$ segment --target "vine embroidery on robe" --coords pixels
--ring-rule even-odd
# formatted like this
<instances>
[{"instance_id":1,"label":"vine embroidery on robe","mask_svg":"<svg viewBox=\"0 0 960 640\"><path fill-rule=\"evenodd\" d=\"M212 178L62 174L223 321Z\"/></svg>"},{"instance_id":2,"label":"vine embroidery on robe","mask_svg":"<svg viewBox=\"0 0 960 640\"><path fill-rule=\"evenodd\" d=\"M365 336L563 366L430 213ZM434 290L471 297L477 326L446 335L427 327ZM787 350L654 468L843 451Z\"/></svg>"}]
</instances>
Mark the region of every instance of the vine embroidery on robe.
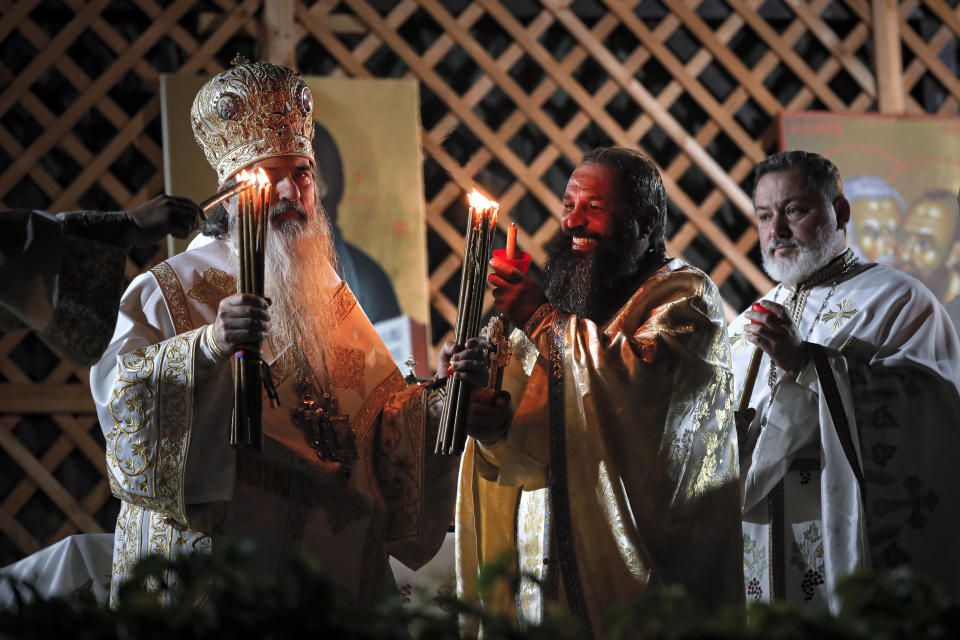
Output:
<instances>
[{"instance_id":1,"label":"vine embroidery on robe","mask_svg":"<svg viewBox=\"0 0 960 640\"><path fill-rule=\"evenodd\" d=\"M816 523L811 523L804 532L800 542L794 540L790 563L799 568L803 573L801 584L805 602L813 599L815 586L824 585L825 577L824 548L822 534Z\"/></svg>"},{"instance_id":2,"label":"vine embroidery on robe","mask_svg":"<svg viewBox=\"0 0 960 640\"><path fill-rule=\"evenodd\" d=\"M119 499L169 514L179 522L186 522L183 482L186 460L187 432L191 406L186 390L192 383L192 349L200 330L194 330L161 343L120 356L116 384L109 408L115 426L106 434L106 459L111 490ZM152 425L147 419L147 413L155 414L157 425ZM149 382L155 379L159 382L154 389Z\"/></svg>"},{"instance_id":3,"label":"vine embroidery on robe","mask_svg":"<svg viewBox=\"0 0 960 640\"><path fill-rule=\"evenodd\" d=\"M766 568L766 549L751 538L748 534L743 533L744 555L744 581L747 598L759 601L763 599L763 588L761 580Z\"/></svg>"},{"instance_id":4,"label":"vine embroidery on robe","mask_svg":"<svg viewBox=\"0 0 960 640\"><path fill-rule=\"evenodd\" d=\"M516 538L520 576L515 597L519 620L528 624L538 624L542 621L543 599L543 581L545 577L544 559L547 554L545 534L547 512L546 489L524 492L518 502L516 518Z\"/></svg>"},{"instance_id":5,"label":"vine embroidery on robe","mask_svg":"<svg viewBox=\"0 0 960 640\"><path fill-rule=\"evenodd\" d=\"M710 385L700 398L695 431L699 435L704 447L701 467L696 477L693 488L693 495L702 495L708 491L737 480L735 447L724 447L725 441L721 439L720 430L730 422L733 408L733 376L729 371L717 370ZM729 362L729 357L720 340L711 355L715 362Z\"/></svg>"},{"instance_id":6,"label":"vine embroidery on robe","mask_svg":"<svg viewBox=\"0 0 960 640\"><path fill-rule=\"evenodd\" d=\"M165 260L149 270L159 284L176 331L182 333L196 326L190 316L186 301L180 281L176 273Z\"/></svg>"}]
</instances>

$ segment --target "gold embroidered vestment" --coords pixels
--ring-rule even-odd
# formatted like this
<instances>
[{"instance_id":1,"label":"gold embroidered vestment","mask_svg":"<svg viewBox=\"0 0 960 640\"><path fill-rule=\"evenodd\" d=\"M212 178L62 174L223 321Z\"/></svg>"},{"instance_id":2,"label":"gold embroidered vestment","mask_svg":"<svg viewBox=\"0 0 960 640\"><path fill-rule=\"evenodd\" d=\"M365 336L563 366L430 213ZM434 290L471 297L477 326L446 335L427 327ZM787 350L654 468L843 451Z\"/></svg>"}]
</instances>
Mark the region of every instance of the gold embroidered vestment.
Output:
<instances>
[{"instance_id":1,"label":"gold embroidered vestment","mask_svg":"<svg viewBox=\"0 0 960 640\"><path fill-rule=\"evenodd\" d=\"M513 359L505 371L503 388L510 392L513 417L507 439L488 448L470 439L461 469L457 511L458 588L463 595L472 596L473 577L481 564L519 553L522 570L540 571L544 593L521 584L520 613L538 608L529 598L555 599L587 619L594 636L599 636L608 607L631 600L650 586L681 584L710 609L741 601L742 578L736 443L732 412L732 375L721 301L713 283L700 271L674 259L650 276L604 325L562 313L548 305L512 337ZM486 601L490 608L516 615L516 596L502 583ZM552 374L562 374L562 420L550 419L549 400ZM562 425L563 459L557 460L557 422ZM578 589L583 601L574 603L571 590ZM561 353L552 369L550 358Z\"/></svg>"}]
</instances>

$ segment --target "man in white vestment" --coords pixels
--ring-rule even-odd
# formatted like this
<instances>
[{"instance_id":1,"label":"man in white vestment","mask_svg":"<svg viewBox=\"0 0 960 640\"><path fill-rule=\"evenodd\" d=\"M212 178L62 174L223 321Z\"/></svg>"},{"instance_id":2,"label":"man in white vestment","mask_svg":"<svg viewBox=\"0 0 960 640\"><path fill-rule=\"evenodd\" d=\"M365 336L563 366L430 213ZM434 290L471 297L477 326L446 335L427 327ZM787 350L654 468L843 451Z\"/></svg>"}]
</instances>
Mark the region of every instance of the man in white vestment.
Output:
<instances>
[{"instance_id":1,"label":"man in white vestment","mask_svg":"<svg viewBox=\"0 0 960 640\"><path fill-rule=\"evenodd\" d=\"M197 227L201 212L197 205L184 198L161 195L128 212L74 211L55 215L39 210L13 210L0 213L0 331L32 329L74 363L87 366L97 361L110 341L123 288L127 254L131 246L154 245L168 234L183 238Z\"/></svg>"},{"instance_id":2,"label":"man in white vestment","mask_svg":"<svg viewBox=\"0 0 960 640\"><path fill-rule=\"evenodd\" d=\"M173 555L211 547L227 537L247 537L258 543L253 570L283 578L284 555L297 550L312 559L359 603L380 600L394 589L387 553L414 568L427 561L441 545L452 515L457 460L430 455L434 442L429 427L439 413L439 394L408 385L346 284L337 276L327 220L315 196L311 135L313 126L311 93L297 73L278 65L256 63L236 65L207 82L195 98L191 114L192 128L224 188L243 169L264 169L272 183L264 297L236 294L236 197L212 217L207 231L223 233L212 242L195 245L134 280L124 296L114 340L90 376L105 440L111 489L123 502L115 534L112 597L137 560L149 554ZM231 362L235 350L261 344L281 403L278 409L263 403L264 450L232 449L228 441L234 401ZM456 371L464 376L472 366L474 351L460 349Z\"/></svg>"},{"instance_id":3,"label":"man in white vestment","mask_svg":"<svg viewBox=\"0 0 960 640\"><path fill-rule=\"evenodd\" d=\"M954 592L960 585L960 556L951 553L960 506L960 486L951 472L960 442L960 342L948 315L932 293L917 280L893 268L858 260L846 246L845 228L851 215L836 166L819 155L793 150L774 155L756 167L754 197L764 269L779 284L730 326L737 394L741 393L755 344L763 354L749 406L738 418L741 446L745 587L748 600L787 601L836 610L836 580L858 569L885 570L902 564L939 579Z\"/></svg>"}]
</instances>

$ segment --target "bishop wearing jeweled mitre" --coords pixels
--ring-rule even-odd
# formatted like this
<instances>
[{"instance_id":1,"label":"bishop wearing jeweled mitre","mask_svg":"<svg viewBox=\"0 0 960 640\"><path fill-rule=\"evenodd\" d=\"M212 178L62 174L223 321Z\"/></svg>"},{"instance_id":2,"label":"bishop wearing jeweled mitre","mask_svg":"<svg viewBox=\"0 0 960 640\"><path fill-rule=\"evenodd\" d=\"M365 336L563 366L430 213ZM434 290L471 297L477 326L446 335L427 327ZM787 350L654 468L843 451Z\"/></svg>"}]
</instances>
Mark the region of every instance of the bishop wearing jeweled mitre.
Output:
<instances>
[{"instance_id":1,"label":"bishop wearing jeweled mitre","mask_svg":"<svg viewBox=\"0 0 960 640\"><path fill-rule=\"evenodd\" d=\"M106 442L106 461L112 492L123 501L116 527L111 598L138 559L150 554L174 555L218 546L226 538L246 537L256 541L255 570L283 578L285 553L300 552L312 559L359 602L379 601L394 587L387 553L416 568L439 549L451 518L457 460L426 455L441 400L434 392L406 384L389 353L336 269L328 222L314 190L312 94L298 73L271 63L236 64L207 82L196 96L190 113L192 129L224 189L235 181L239 171L263 169L271 182L264 298L237 292L237 197L215 210L190 248L137 277L123 295L116 332L102 360L91 371L91 385ZM263 451L231 448L229 438L234 399L231 360L236 349L260 344L280 399L279 409L263 404Z\"/></svg>"}]
</instances>

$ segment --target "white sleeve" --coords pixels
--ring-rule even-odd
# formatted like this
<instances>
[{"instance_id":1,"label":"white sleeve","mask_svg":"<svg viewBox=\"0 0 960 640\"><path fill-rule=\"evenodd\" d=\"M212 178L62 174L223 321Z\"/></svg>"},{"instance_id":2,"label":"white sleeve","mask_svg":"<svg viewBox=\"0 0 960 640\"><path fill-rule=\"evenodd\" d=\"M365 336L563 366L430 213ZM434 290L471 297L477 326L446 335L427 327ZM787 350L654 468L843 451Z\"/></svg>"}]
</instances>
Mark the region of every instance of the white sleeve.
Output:
<instances>
[{"instance_id":1,"label":"white sleeve","mask_svg":"<svg viewBox=\"0 0 960 640\"><path fill-rule=\"evenodd\" d=\"M114 336L102 359L90 371L91 388L106 441L106 456L111 488L120 499L152 509L187 525L186 506L192 504L229 500L232 496L235 461L228 439L232 405L230 360L216 353L210 344L206 325L176 336L161 290L149 272L135 279L124 295Z\"/></svg>"}]
</instances>

